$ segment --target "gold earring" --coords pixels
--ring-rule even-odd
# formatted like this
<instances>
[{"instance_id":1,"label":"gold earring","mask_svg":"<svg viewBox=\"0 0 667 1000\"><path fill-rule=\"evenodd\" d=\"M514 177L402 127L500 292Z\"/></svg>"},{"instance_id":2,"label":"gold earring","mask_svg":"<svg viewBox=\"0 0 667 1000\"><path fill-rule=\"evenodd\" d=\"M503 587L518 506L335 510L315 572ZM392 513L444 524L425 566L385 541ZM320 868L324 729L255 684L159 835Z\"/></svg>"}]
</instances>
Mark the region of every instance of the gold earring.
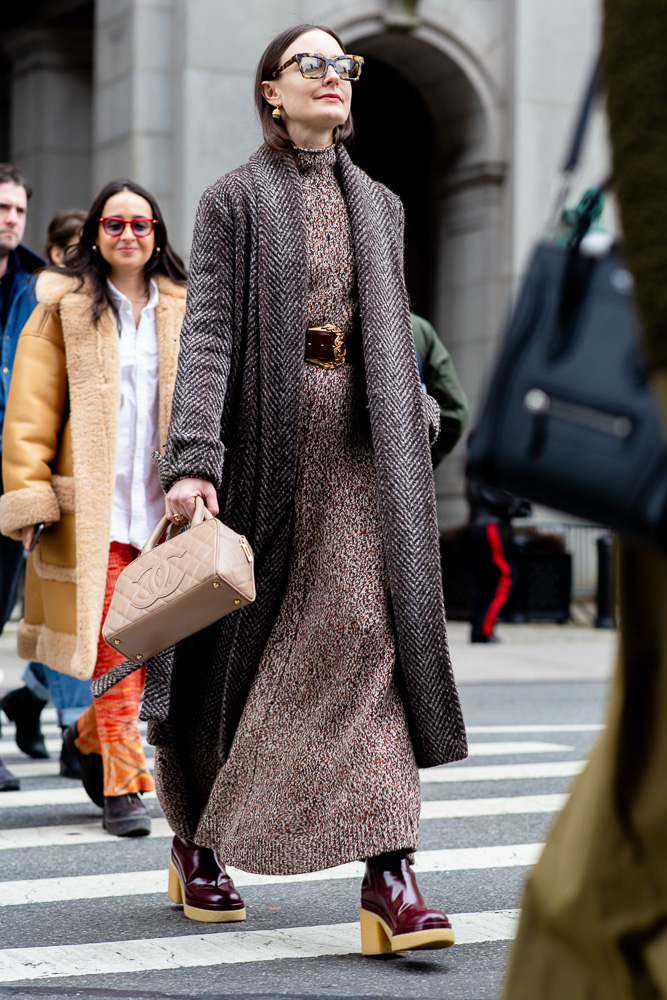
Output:
<instances>
[{"instance_id":1,"label":"gold earring","mask_svg":"<svg viewBox=\"0 0 667 1000\"><path fill-rule=\"evenodd\" d=\"M93 244L92 247L92 251L94 252L98 252L98 249L96 244Z\"/></svg>"},{"instance_id":2,"label":"gold earring","mask_svg":"<svg viewBox=\"0 0 667 1000\"><path fill-rule=\"evenodd\" d=\"M156 256L160 253L161 249L158 245L154 250L154 256Z\"/></svg>"},{"instance_id":3,"label":"gold earring","mask_svg":"<svg viewBox=\"0 0 667 1000\"><path fill-rule=\"evenodd\" d=\"M271 114L274 119L277 120L281 119L282 115L281 108L279 107L275 107L272 112Z\"/></svg>"}]
</instances>

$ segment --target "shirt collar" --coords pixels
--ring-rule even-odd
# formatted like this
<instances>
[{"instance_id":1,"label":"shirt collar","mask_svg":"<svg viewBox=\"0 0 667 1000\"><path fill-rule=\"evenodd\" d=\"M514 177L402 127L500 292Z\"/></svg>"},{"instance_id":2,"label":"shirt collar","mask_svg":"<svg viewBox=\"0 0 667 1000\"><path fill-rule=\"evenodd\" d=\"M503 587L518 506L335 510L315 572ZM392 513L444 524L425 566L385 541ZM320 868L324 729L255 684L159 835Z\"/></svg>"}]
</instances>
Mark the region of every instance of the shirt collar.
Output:
<instances>
[{"instance_id":1,"label":"shirt collar","mask_svg":"<svg viewBox=\"0 0 667 1000\"><path fill-rule=\"evenodd\" d=\"M132 304L125 294L118 290L108 278L107 285L110 296L119 310L122 308L132 308ZM146 310L154 309L159 301L159 293L157 285L153 279L150 279L149 288L149 297L148 301L142 310L142 314Z\"/></svg>"}]
</instances>

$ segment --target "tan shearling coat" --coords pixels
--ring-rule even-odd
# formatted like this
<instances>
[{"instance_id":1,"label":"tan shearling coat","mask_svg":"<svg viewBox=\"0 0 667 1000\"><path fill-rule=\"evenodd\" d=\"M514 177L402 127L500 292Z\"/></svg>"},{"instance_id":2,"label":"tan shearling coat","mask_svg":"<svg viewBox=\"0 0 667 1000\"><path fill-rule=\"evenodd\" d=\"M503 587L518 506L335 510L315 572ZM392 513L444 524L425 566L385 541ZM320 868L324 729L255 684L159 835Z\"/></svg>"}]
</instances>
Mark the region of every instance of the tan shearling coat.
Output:
<instances>
[{"instance_id":1,"label":"tan shearling coat","mask_svg":"<svg viewBox=\"0 0 667 1000\"><path fill-rule=\"evenodd\" d=\"M118 327L110 309L94 325L90 295L77 279L46 271L36 281L37 306L21 334L18 345L5 418L2 456L5 493L0 500L0 531L19 540L23 526L53 521L27 562L25 616L18 628L18 653L22 658L40 661L57 670L81 678L89 678L94 670L104 597L116 463L116 447L120 401L120 360ZM186 289L162 275L154 275L159 291L156 319L159 348L159 426L161 447L166 441L178 357L180 330L185 309Z\"/></svg>"}]
</instances>

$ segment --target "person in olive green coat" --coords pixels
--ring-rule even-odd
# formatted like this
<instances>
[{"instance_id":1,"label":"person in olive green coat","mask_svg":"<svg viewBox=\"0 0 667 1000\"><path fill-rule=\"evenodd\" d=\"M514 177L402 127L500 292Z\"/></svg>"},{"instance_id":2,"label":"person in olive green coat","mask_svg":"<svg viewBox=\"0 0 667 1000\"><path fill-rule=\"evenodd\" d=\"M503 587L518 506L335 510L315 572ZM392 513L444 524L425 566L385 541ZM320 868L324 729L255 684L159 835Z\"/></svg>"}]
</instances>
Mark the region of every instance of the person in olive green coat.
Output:
<instances>
[{"instance_id":1,"label":"person in olive green coat","mask_svg":"<svg viewBox=\"0 0 667 1000\"><path fill-rule=\"evenodd\" d=\"M528 880L520 925L506 984L504 1000L656 1000L667 997L667 556L660 551L620 545L620 608L621 630L618 660L605 730L548 839L542 858ZM653 384L667 426L667 50L667 6L663 0L605 0L603 73L607 91L616 188L624 233L624 256L634 275L645 356L652 373Z\"/></svg>"},{"instance_id":2,"label":"person in olive green coat","mask_svg":"<svg viewBox=\"0 0 667 1000\"><path fill-rule=\"evenodd\" d=\"M440 411L440 430L438 438L431 448L431 456L434 469L451 452L465 431L468 421L468 404L466 396L457 376L450 354L429 322L415 313L411 313L412 329L423 382L429 395L437 400Z\"/></svg>"}]
</instances>

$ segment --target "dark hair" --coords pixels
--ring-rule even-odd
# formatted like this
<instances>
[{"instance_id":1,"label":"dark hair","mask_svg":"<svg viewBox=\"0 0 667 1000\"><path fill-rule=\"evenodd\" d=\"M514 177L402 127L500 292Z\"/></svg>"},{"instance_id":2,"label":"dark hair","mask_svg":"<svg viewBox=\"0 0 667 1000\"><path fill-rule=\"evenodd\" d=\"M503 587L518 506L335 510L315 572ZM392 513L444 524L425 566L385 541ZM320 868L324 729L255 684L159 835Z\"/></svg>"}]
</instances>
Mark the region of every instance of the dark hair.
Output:
<instances>
[{"instance_id":1,"label":"dark hair","mask_svg":"<svg viewBox=\"0 0 667 1000\"><path fill-rule=\"evenodd\" d=\"M120 179L108 183L96 197L84 221L80 240L69 252L62 268L52 266L48 269L80 278L82 287L85 279L90 279L93 296L93 315L95 323L108 306L115 312L115 306L109 294L106 280L110 267L96 248L99 221L105 204L109 198L118 193L127 190L145 199L151 206L152 217L157 220L154 230L156 248L160 247L160 252L153 255L145 265L144 272L147 285L153 273L162 273L178 284L186 284L187 274L182 260L169 244L166 226L158 205L153 196L142 186L128 179Z\"/></svg>"},{"instance_id":2,"label":"dark hair","mask_svg":"<svg viewBox=\"0 0 667 1000\"><path fill-rule=\"evenodd\" d=\"M58 211L50 221L47 232L47 237L44 249L44 255L50 263L50 252L55 247L66 250L72 238L80 233L89 213L84 210L71 209Z\"/></svg>"},{"instance_id":3,"label":"dark hair","mask_svg":"<svg viewBox=\"0 0 667 1000\"><path fill-rule=\"evenodd\" d=\"M274 38L266 48L259 61L256 73L254 92L256 108L260 119L264 141L272 150L282 152L293 149L293 145L283 122L272 117L273 106L268 103L262 95L261 82L273 79L271 75L281 63L282 53L301 35L310 30L320 30L334 38L344 52L346 51L341 39L333 30L325 26L306 23L285 30ZM353 120L351 112L345 123L332 129L334 145L349 142L353 136Z\"/></svg>"},{"instance_id":4,"label":"dark hair","mask_svg":"<svg viewBox=\"0 0 667 1000\"><path fill-rule=\"evenodd\" d=\"M31 199L32 193L32 189L21 171L13 165L8 163L0 163L0 183L12 183L25 189L27 200Z\"/></svg>"}]
</instances>

